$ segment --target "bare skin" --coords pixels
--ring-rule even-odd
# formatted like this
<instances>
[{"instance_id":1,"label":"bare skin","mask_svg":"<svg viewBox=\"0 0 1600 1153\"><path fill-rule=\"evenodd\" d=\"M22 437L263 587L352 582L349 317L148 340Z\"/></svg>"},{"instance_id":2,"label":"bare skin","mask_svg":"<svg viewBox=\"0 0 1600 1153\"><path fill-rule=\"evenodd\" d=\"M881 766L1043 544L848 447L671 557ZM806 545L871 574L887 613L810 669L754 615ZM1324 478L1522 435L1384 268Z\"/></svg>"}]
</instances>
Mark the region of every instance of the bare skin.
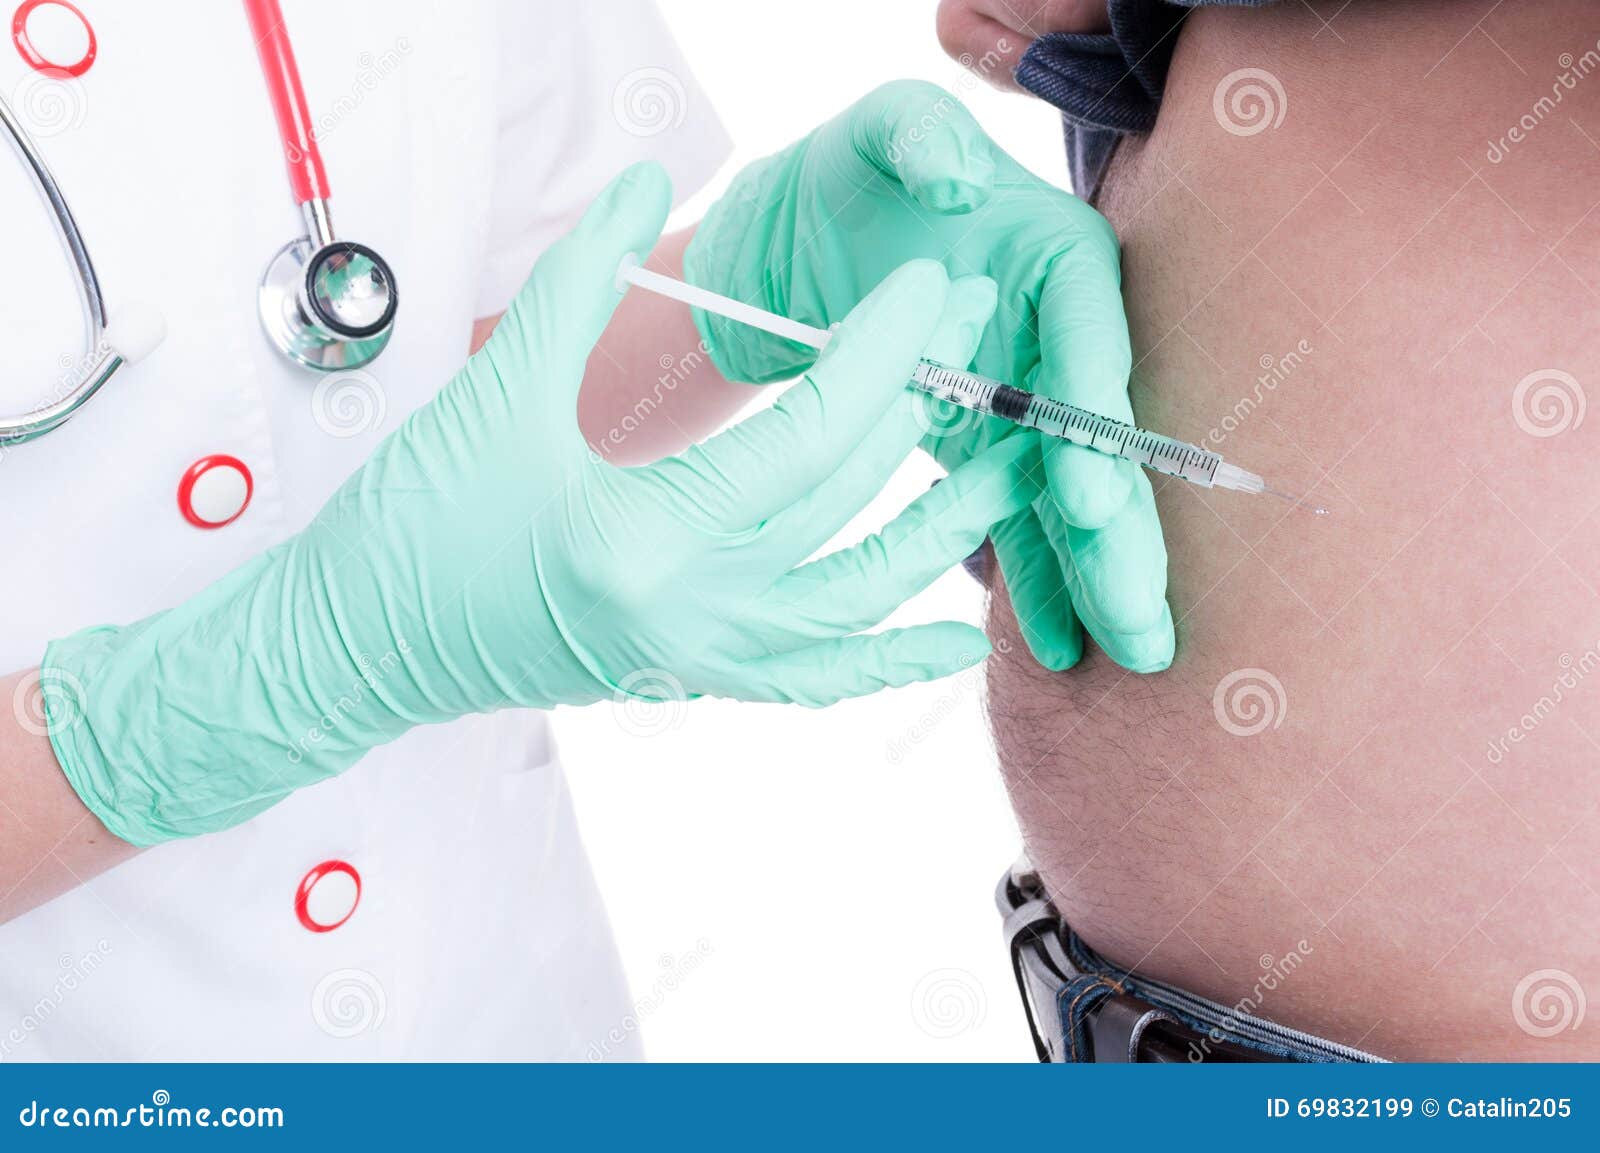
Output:
<instances>
[{"instance_id":1,"label":"bare skin","mask_svg":"<svg viewBox=\"0 0 1600 1153\"><path fill-rule=\"evenodd\" d=\"M1579 990L1600 990L1600 427L1578 415L1600 377L1600 7L1578 0L1544 3L1355 2L1345 5L1283 4L1260 10L1203 8L1186 21L1154 135L1121 148L1099 203L1124 240L1124 286L1136 360L1131 391L1141 424L1211 445L1305 503L1160 485L1179 649L1170 672L1133 677L1094 653L1068 674L1044 674L1028 660L1002 589L993 600L990 705L1003 767L1031 855L1073 927L1113 959L1230 1004L1249 994L1264 965L1307 942L1303 964L1257 1012L1396 1059L1591 1059L1600 1058L1600 1029L1574 1026ZM1265 71L1266 126L1254 132L1223 79L1242 68ZM1588 51L1594 67L1514 139L1507 135Z\"/></svg>"},{"instance_id":2,"label":"bare skin","mask_svg":"<svg viewBox=\"0 0 1600 1153\"><path fill-rule=\"evenodd\" d=\"M757 389L723 380L702 350L689 310L675 302L634 290L627 295L591 357L579 403L578 421L598 453L620 466L648 462L677 451L714 431L750 399ZM61 772L46 734L38 670L23 670L0 679L0 699L13 707L0 710L0 924L62 894L135 855L139 850L111 834L82 803ZM663 237L647 264L659 271L681 277L683 252L693 229ZM476 351L492 331L498 316L479 319L472 328L470 351Z\"/></svg>"},{"instance_id":3,"label":"bare skin","mask_svg":"<svg viewBox=\"0 0 1600 1153\"><path fill-rule=\"evenodd\" d=\"M138 850L115 837L86 809L61 772L45 732L37 672L31 670L0 678L0 698L14 706L0 713L0 861L0 922L5 922L52 897L73 888L136 854Z\"/></svg>"},{"instance_id":4,"label":"bare skin","mask_svg":"<svg viewBox=\"0 0 1600 1153\"><path fill-rule=\"evenodd\" d=\"M639 289L630 289L591 357L578 406L578 422L592 448L605 460L623 466L649 463L678 452L710 435L761 392L759 387L725 380L712 363L686 305ZM682 279L684 252L695 231L691 228L664 236L645 262L649 269ZM475 352L495 326L498 316L476 321L471 349Z\"/></svg>"}]
</instances>

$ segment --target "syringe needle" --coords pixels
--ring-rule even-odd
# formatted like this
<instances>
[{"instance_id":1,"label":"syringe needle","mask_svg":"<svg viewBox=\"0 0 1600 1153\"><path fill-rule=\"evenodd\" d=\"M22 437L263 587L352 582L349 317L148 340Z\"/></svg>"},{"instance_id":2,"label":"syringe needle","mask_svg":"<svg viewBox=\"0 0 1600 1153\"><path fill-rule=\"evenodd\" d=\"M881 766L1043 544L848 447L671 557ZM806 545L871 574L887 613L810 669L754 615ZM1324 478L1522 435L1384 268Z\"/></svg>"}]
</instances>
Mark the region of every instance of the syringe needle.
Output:
<instances>
[{"instance_id":1,"label":"syringe needle","mask_svg":"<svg viewBox=\"0 0 1600 1153\"><path fill-rule=\"evenodd\" d=\"M1330 510L1323 506L1306 506L1309 494L1296 497L1269 487L1265 487L1261 490L1264 494L1273 496L1285 501L1298 508L1305 507L1307 511L1316 516L1325 516L1330 515Z\"/></svg>"}]
</instances>

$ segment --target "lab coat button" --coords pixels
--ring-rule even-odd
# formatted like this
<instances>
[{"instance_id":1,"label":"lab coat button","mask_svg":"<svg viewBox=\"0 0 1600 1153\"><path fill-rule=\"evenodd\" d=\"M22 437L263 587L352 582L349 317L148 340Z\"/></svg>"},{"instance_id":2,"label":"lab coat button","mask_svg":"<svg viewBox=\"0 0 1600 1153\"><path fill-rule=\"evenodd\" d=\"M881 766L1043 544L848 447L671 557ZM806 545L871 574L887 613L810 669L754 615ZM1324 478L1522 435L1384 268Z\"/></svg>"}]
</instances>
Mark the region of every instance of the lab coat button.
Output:
<instances>
[{"instance_id":1,"label":"lab coat button","mask_svg":"<svg viewBox=\"0 0 1600 1153\"><path fill-rule=\"evenodd\" d=\"M310 932L323 933L337 929L350 919L360 901L362 886L360 875L354 867L341 860L327 860L315 866L302 878L295 896L295 913L302 926Z\"/></svg>"},{"instance_id":2,"label":"lab coat button","mask_svg":"<svg viewBox=\"0 0 1600 1153\"><path fill-rule=\"evenodd\" d=\"M25 0L13 14L12 33L14 45L30 68L52 79L74 78L85 75L97 56L97 39L88 18L68 0ZM58 59L50 59L40 47L41 42ZM32 19L37 11L39 18L36 24ZM73 62L59 63L61 57Z\"/></svg>"},{"instance_id":3,"label":"lab coat button","mask_svg":"<svg viewBox=\"0 0 1600 1153\"><path fill-rule=\"evenodd\" d=\"M253 494L253 478L249 469L242 461L230 455L216 454L200 458L186 470L179 483L177 499L180 512L189 523L200 529L220 528L235 520L245 511Z\"/></svg>"}]
</instances>

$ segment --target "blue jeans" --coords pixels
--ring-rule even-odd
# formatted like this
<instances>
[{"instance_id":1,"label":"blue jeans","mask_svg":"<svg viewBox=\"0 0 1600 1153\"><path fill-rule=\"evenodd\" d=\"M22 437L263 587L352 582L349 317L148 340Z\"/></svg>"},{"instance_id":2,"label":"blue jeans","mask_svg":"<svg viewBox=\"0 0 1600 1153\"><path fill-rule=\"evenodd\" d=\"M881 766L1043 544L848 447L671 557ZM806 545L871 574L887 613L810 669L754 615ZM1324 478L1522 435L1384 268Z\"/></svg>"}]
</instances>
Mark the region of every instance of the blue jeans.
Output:
<instances>
[{"instance_id":1,"label":"blue jeans","mask_svg":"<svg viewBox=\"0 0 1600 1153\"><path fill-rule=\"evenodd\" d=\"M1013 71L1017 83L1061 111L1073 188L1077 195L1093 204L1117 141L1124 135L1148 133L1154 126L1180 24L1194 7L1220 5L1257 8L1278 0L1108 0L1109 34L1047 33L1035 40Z\"/></svg>"}]
</instances>

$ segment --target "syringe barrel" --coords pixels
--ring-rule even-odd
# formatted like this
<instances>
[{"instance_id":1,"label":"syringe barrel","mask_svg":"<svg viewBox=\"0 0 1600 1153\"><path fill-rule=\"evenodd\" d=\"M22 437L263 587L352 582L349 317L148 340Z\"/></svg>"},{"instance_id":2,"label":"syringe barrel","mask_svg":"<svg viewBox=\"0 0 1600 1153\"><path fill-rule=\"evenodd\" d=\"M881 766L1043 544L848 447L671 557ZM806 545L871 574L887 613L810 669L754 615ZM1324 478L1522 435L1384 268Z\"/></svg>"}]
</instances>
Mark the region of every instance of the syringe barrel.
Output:
<instances>
[{"instance_id":1,"label":"syringe barrel","mask_svg":"<svg viewBox=\"0 0 1600 1153\"><path fill-rule=\"evenodd\" d=\"M1095 413L962 370L924 360L915 368L911 384L933 397L1005 419L1069 442L1210 488L1222 458L1195 445L1155 434Z\"/></svg>"}]
</instances>

